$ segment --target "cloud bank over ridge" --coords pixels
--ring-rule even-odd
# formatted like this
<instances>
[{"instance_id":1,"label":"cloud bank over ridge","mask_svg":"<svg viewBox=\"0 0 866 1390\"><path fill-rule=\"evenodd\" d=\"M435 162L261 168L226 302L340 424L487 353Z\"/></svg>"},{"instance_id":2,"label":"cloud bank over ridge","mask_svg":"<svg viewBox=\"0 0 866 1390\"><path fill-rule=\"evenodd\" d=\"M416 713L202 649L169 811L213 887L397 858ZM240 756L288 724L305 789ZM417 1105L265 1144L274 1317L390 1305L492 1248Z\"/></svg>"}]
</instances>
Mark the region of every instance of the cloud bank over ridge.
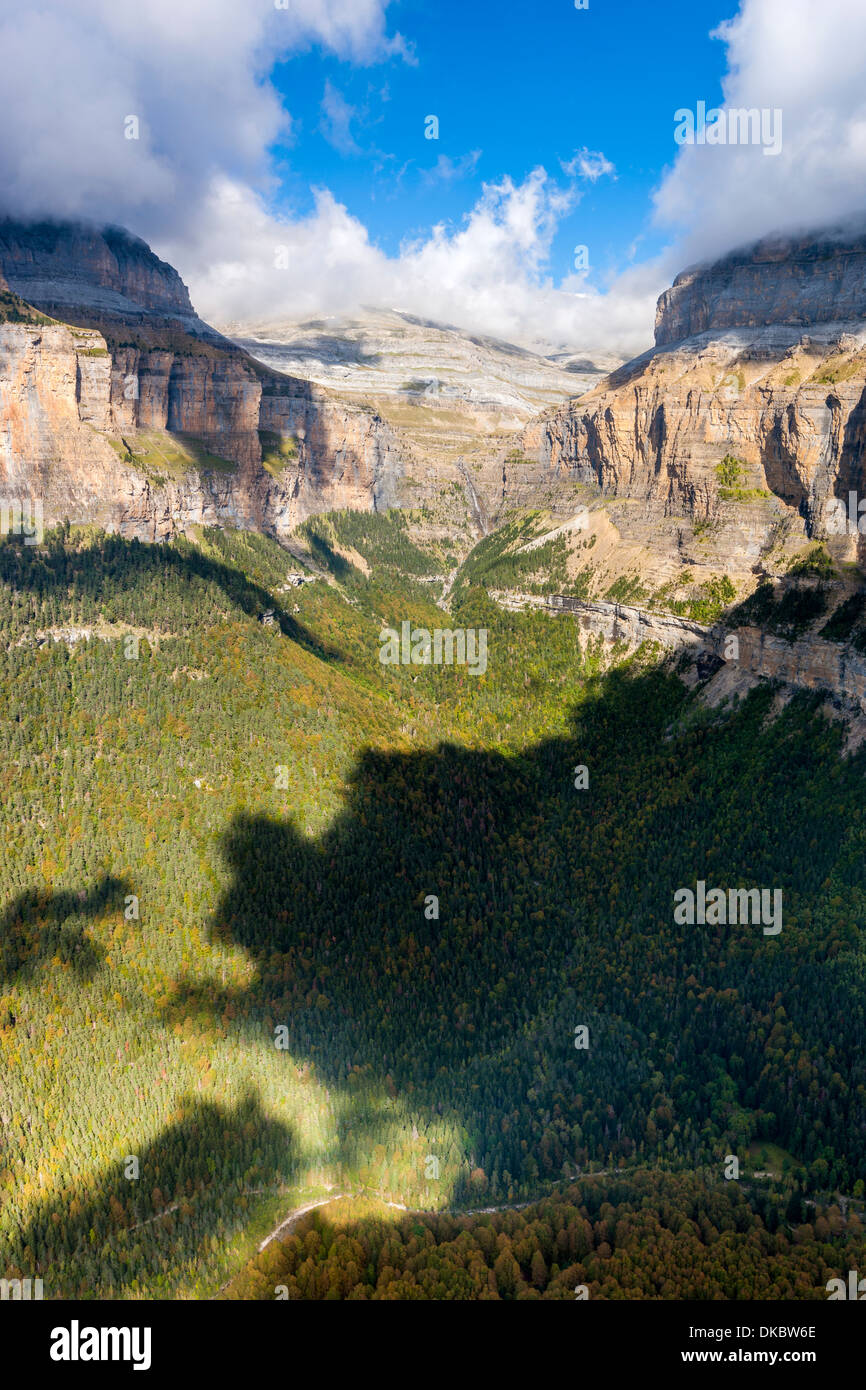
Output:
<instances>
[{"instance_id":1,"label":"cloud bank over ridge","mask_svg":"<svg viewBox=\"0 0 866 1390\"><path fill-rule=\"evenodd\" d=\"M727 52L724 103L783 110L784 148L773 160L753 146L675 147L671 115L671 164L660 180L647 220L670 236L670 250L653 262L629 266L600 292L577 269L556 280L550 269L554 237L589 185L617 174L603 151L578 150L553 173L539 166L517 180L506 173L485 185L460 222L434 225L389 256L372 242L366 228L326 187L315 190L314 209L302 216L275 210L278 189L269 151L291 137L291 119L269 77L273 64L314 47L352 65L414 62L413 46L390 23L388 0L293 0L283 8L234 0L139 0L133 5L110 0L37 0L28 8L0 0L0 33L5 79L0 181L5 208L17 214L67 216L126 224L179 268L202 315L221 323L338 314L365 305L392 307L526 344L636 353L650 344L655 296L682 266L772 232L860 214L866 170L866 96L862 83L862 55L866 50L866 9L861 0L824 0L818 16L812 0L743 0L738 15L716 31ZM323 118L336 144L353 138L338 88L330 86ZM684 76L683 105L712 94L690 93ZM130 116L137 119L139 139L125 138Z\"/></svg>"}]
</instances>

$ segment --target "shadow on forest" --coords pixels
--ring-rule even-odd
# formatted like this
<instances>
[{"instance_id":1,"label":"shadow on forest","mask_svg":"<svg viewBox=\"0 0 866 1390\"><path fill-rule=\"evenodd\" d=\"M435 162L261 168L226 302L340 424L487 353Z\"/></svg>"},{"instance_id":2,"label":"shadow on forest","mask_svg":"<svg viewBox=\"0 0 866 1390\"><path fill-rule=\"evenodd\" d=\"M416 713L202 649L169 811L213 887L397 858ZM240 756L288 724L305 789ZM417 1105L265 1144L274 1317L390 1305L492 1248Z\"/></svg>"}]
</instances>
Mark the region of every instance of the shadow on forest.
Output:
<instances>
[{"instance_id":1,"label":"shadow on forest","mask_svg":"<svg viewBox=\"0 0 866 1390\"><path fill-rule=\"evenodd\" d=\"M0 1255L5 1277L28 1277L34 1270L45 1274L45 1297L105 1298L133 1278L150 1297L172 1296L164 1278L167 1268L180 1272L194 1262L208 1228L195 1218L203 1199L222 1213L234 1230L243 1227L245 1207L237 1206L245 1191L268 1186L281 1179L285 1164L297 1162L298 1148L291 1129L267 1116L254 1093L246 1093L232 1109L191 1095L178 1100L182 1117L98 1179L64 1208L57 1197L47 1197L37 1205L19 1239ZM63 1232L60 1248L73 1263L80 1280L75 1287L51 1288L51 1255L58 1250L56 1214L59 1208ZM114 1252L101 1262L99 1288L87 1281L86 1253L112 1240ZM281 1161L262 1165L261 1153L281 1154ZM126 1174L130 1158L138 1160L138 1178ZM147 1241L136 1234L151 1227Z\"/></svg>"},{"instance_id":2,"label":"shadow on forest","mask_svg":"<svg viewBox=\"0 0 866 1390\"><path fill-rule=\"evenodd\" d=\"M70 964L76 976L82 980L92 979L101 965L103 954L100 948L84 934L84 929L76 919L98 917L110 908L123 907L124 896L131 891L126 881L107 875L89 890L47 893L29 889L14 899L0 918L0 984L14 981L28 966L37 965L55 956Z\"/></svg>"},{"instance_id":3,"label":"shadow on forest","mask_svg":"<svg viewBox=\"0 0 866 1390\"><path fill-rule=\"evenodd\" d=\"M657 675L637 678L615 671L589 689L574 735L540 742L519 757L449 745L407 754L366 750L356 763L344 809L316 842L305 839L290 822L241 814L228 825L221 847L233 878L209 925L213 943L241 948L256 969L249 987L225 990L215 982L178 986L165 1014L169 1023L197 1014L234 1017L249 1040L274 1048L274 1024L287 1025L291 1060L312 1063L317 1079L335 1091L340 1158L351 1164L375 1138L375 1118L354 1106L358 1076L411 1104L412 1112L466 1129L470 1151L463 1158L511 1175L523 1172L529 1142L537 1179L558 1181L577 1124L593 1125L592 1157L625 1135L641 1141L651 1110L666 1127L671 1088L687 1078L694 1091L686 1109L698 1127L729 1104L715 1097L720 1057L734 1057L744 1078L764 1064L760 1046L743 1039L743 1017L727 1004L693 1005L691 973L763 1010L786 979L782 955L751 927L718 933L673 926L671 890L704 874L720 881L794 883L817 895L836 860L846 828L829 820L811 793L837 732L797 746L792 712L764 730L771 690L753 697L724 729L706 734L704 756L682 773L682 751L663 739L674 710ZM244 1160L246 1136L275 1131L254 1097L229 1116L196 1098L186 1119L157 1139L144 1157L161 1171L175 1154L183 1183L211 1191ZM93 1188L68 1237L76 1243L111 1222L111 1197L130 1186L117 1176ZM787 1006L807 1048L822 1041L817 1022L806 1012L815 984L790 972ZM591 1021L596 1052L579 1060L594 1113L585 1112L574 1079L574 1024ZM14 1263L46 1249L47 1204L20 1235ZM178 1258L191 1260L205 1235L192 1214L173 1233ZM856 1054L856 1020L841 1009L833 1039L840 1055ZM578 746L593 768L591 793L582 801L571 780ZM794 863L787 840L772 833L783 822L793 845L810 847L807 861ZM226 1146L192 1142L223 1123ZM843 774L858 796L861 773L851 764ZM431 895L438 899L438 918L426 914ZM723 822L712 796L726 795ZM294 1153L293 1135L275 1135Z\"/></svg>"},{"instance_id":4,"label":"shadow on forest","mask_svg":"<svg viewBox=\"0 0 866 1390\"><path fill-rule=\"evenodd\" d=\"M147 586L168 570L187 583L193 580L217 586L237 609L259 620L269 610L281 631L307 651L328 662L341 663L344 658L338 649L328 646L282 607L268 590L248 578L239 568L211 557L192 545L183 550L171 545L152 545L110 534L83 550L66 549L47 538L47 546L33 549L7 537L0 541L0 584L39 595L58 595L64 603L115 597L114 585L122 576L126 608L139 587L143 606L153 602L152 590L148 595Z\"/></svg>"}]
</instances>

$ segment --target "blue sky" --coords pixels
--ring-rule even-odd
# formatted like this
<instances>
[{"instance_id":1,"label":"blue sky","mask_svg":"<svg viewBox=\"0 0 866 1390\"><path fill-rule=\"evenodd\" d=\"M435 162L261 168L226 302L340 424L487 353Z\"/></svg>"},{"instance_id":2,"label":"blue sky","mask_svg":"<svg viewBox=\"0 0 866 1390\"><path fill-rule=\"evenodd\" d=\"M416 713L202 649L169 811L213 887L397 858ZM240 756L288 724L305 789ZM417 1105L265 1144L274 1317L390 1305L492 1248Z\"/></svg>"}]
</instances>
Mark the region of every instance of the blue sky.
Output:
<instances>
[{"instance_id":1,"label":"blue sky","mask_svg":"<svg viewBox=\"0 0 866 1390\"><path fill-rule=\"evenodd\" d=\"M509 176L519 183L537 164L566 181L559 166L581 148L602 152L615 166L616 178L599 178L561 223L553 242L550 269L557 279L569 271L576 243L590 247L591 279L658 252L669 238L650 226L651 194L675 156L673 111L698 100L720 101L726 48L709 33L737 11L733 0L692 0L681 6L632 0L590 0L589 10L578 11L566 0L543 0L537 4L487 4L472 0L405 0L389 8L388 18L414 48L413 65L399 57L362 67L314 49L275 66L273 80L293 118L293 137L272 148L281 182L273 207L293 215L311 212L313 186L325 186L366 226L372 239L391 257L406 239L421 237L438 221L458 223L476 201L483 183ZM348 128L354 151L322 118L326 83L353 112ZM431 113L439 117L439 140L424 139L424 118ZM435 176L439 159L449 160L454 177Z\"/></svg>"},{"instance_id":2,"label":"blue sky","mask_svg":"<svg viewBox=\"0 0 866 1390\"><path fill-rule=\"evenodd\" d=\"M201 314L220 325L252 325L350 313L364 305L401 309L541 349L636 353L651 344L655 299L680 269L774 233L863 217L866 200L866 0L591 0L587 11L566 0L33 0L0 0L0 49L4 56L4 102L0 118L0 199L10 212L118 223L139 234L180 271ZM770 150L747 140L677 146L674 114L702 102L779 113L779 142ZM562 168L580 151L592 152L594 177ZM576 245L589 247L589 270L573 265ZM439 140L424 140L424 121L438 116Z\"/></svg>"}]
</instances>

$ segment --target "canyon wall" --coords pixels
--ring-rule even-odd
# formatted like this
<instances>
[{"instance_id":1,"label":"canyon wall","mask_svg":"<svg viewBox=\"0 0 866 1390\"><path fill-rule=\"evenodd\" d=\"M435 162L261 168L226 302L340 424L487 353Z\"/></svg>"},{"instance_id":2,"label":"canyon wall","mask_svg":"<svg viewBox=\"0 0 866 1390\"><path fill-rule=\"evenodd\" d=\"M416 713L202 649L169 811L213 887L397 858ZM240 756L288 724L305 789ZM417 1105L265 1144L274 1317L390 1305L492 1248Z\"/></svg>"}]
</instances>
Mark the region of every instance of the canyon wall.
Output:
<instances>
[{"instance_id":1,"label":"canyon wall","mask_svg":"<svg viewBox=\"0 0 866 1390\"><path fill-rule=\"evenodd\" d=\"M218 343L225 341L195 314L186 285L173 267L158 258L144 241L121 228L99 228L71 222L21 222L0 218L0 268L14 291L24 300L52 317L94 327L124 329L169 323L207 341Z\"/></svg>"},{"instance_id":2,"label":"canyon wall","mask_svg":"<svg viewBox=\"0 0 866 1390\"><path fill-rule=\"evenodd\" d=\"M0 496L11 499L40 498L47 526L61 520L90 521L140 538L161 539L199 523L253 527L281 537L314 512L342 508L370 510L401 504L409 449L396 431L372 412L332 400L326 391L261 366L196 317L181 277L138 239L114 228L100 231L69 225L23 226L0 222L0 271L13 293L41 312L28 324L0 306Z\"/></svg>"},{"instance_id":3,"label":"canyon wall","mask_svg":"<svg viewBox=\"0 0 866 1390\"><path fill-rule=\"evenodd\" d=\"M657 305L655 339L657 346L676 343L709 331L722 332L730 328L754 328L782 324L806 327L822 323L847 323L866 319L866 235L845 235L841 230L834 236L768 239L712 263L691 268L678 275L670 288L661 295Z\"/></svg>"},{"instance_id":4,"label":"canyon wall","mask_svg":"<svg viewBox=\"0 0 866 1390\"><path fill-rule=\"evenodd\" d=\"M610 375L599 387L530 423L515 449L499 459L486 484L500 514L506 506L528 505L532 496L571 499L575 487L590 486L607 498L640 501L638 517L649 538L674 518L689 541L699 528L711 543L711 562L741 575L754 570L784 534L791 549L811 538L826 538L826 501L854 490L866 495L863 459L866 436L866 238L845 243L823 239L764 246L682 275L659 300L656 347ZM841 558L857 558L857 540L838 547Z\"/></svg>"},{"instance_id":5,"label":"canyon wall","mask_svg":"<svg viewBox=\"0 0 866 1390\"><path fill-rule=\"evenodd\" d=\"M826 691L845 700L855 711L866 714L866 658L850 646L807 634L791 642L757 627L721 624L708 627L672 615L651 613L625 605L567 599L551 599L547 606L573 613L584 634L637 647L646 641L655 642L671 653L688 652L694 659L700 677L715 684L718 692L732 693L747 687L755 680L771 680L795 690Z\"/></svg>"},{"instance_id":6,"label":"canyon wall","mask_svg":"<svg viewBox=\"0 0 866 1390\"><path fill-rule=\"evenodd\" d=\"M515 593L495 595L502 606L514 609L535 607L571 616L585 638L600 638L608 644L622 643L632 650L649 641L670 655L687 654L693 677L708 683L706 689L711 701L722 695L741 693L760 680L776 681L792 690L826 691L844 702L855 715L866 714L866 657L847 644L829 641L808 632L792 642L754 626L721 623L710 626L671 614L654 612L630 605L557 596L545 598Z\"/></svg>"},{"instance_id":7,"label":"canyon wall","mask_svg":"<svg viewBox=\"0 0 866 1390\"><path fill-rule=\"evenodd\" d=\"M848 331L814 331L808 338L787 329L766 329L750 337L732 331L657 350L609 379L604 387L530 425L523 435L524 449L536 458L539 471L595 483L609 494L645 497L665 514L675 511L702 518L716 516L725 501L776 499L802 517L807 532L818 531L826 498L861 484L866 394L866 325L855 325ZM737 460L738 472L727 498L717 469L728 454Z\"/></svg>"}]
</instances>

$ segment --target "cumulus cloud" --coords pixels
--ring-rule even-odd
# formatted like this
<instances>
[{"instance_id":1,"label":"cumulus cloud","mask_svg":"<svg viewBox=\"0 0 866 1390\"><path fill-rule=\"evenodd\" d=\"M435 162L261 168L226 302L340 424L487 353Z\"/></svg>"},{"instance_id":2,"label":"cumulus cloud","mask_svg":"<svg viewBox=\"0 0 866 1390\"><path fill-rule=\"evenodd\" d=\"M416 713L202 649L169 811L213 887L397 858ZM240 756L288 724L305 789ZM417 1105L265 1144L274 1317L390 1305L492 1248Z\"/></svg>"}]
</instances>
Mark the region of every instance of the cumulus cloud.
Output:
<instances>
[{"instance_id":1,"label":"cumulus cloud","mask_svg":"<svg viewBox=\"0 0 866 1390\"><path fill-rule=\"evenodd\" d=\"M603 293L587 288L585 273L575 271L556 285L548 269L552 241L561 220L581 196L577 185L562 187L539 167L518 183L509 178L486 185L473 209L457 226L435 225L427 235L403 245L398 256L389 257L371 243L366 228L325 190L318 190L312 215L278 221L248 187L225 180L216 185L203 208L195 240L160 248L171 260L182 261L194 302L205 317L226 327L276 324L281 320L350 312L364 306L391 307L539 348L576 347L633 353L650 345L655 298L666 282L666 273L655 265L627 272Z\"/></svg>"},{"instance_id":2,"label":"cumulus cloud","mask_svg":"<svg viewBox=\"0 0 866 1390\"><path fill-rule=\"evenodd\" d=\"M268 186L268 147L288 130L289 119L266 76L276 61L314 44L343 59L366 64L391 56L411 56L402 37L386 33L387 0L288 0L284 8L248 0L62 0L36 0L24 7L16 0L0 0L0 47L4 67L0 184L4 206L17 213L65 215L120 222L151 237L193 220L216 175L244 180L259 188ZM130 115L138 119L137 139L128 138Z\"/></svg>"},{"instance_id":3,"label":"cumulus cloud","mask_svg":"<svg viewBox=\"0 0 866 1390\"><path fill-rule=\"evenodd\" d=\"M863 81L863 56L866 51L866 4L857 0L793 0L743 0L738 15L714 32L727 49L727 72L722 88L726 108L780 109L782 114L782 147L779 155L765 156L760 145L683 145L655 196L655 221L679 234L683 262L707 258L775 232L806 230L835 221L862 220L866 206L866 88ZM701 98L713 107L712 94L692 91L685 81L682 106L692 109Z\"/></svg>"}]
</instances>

